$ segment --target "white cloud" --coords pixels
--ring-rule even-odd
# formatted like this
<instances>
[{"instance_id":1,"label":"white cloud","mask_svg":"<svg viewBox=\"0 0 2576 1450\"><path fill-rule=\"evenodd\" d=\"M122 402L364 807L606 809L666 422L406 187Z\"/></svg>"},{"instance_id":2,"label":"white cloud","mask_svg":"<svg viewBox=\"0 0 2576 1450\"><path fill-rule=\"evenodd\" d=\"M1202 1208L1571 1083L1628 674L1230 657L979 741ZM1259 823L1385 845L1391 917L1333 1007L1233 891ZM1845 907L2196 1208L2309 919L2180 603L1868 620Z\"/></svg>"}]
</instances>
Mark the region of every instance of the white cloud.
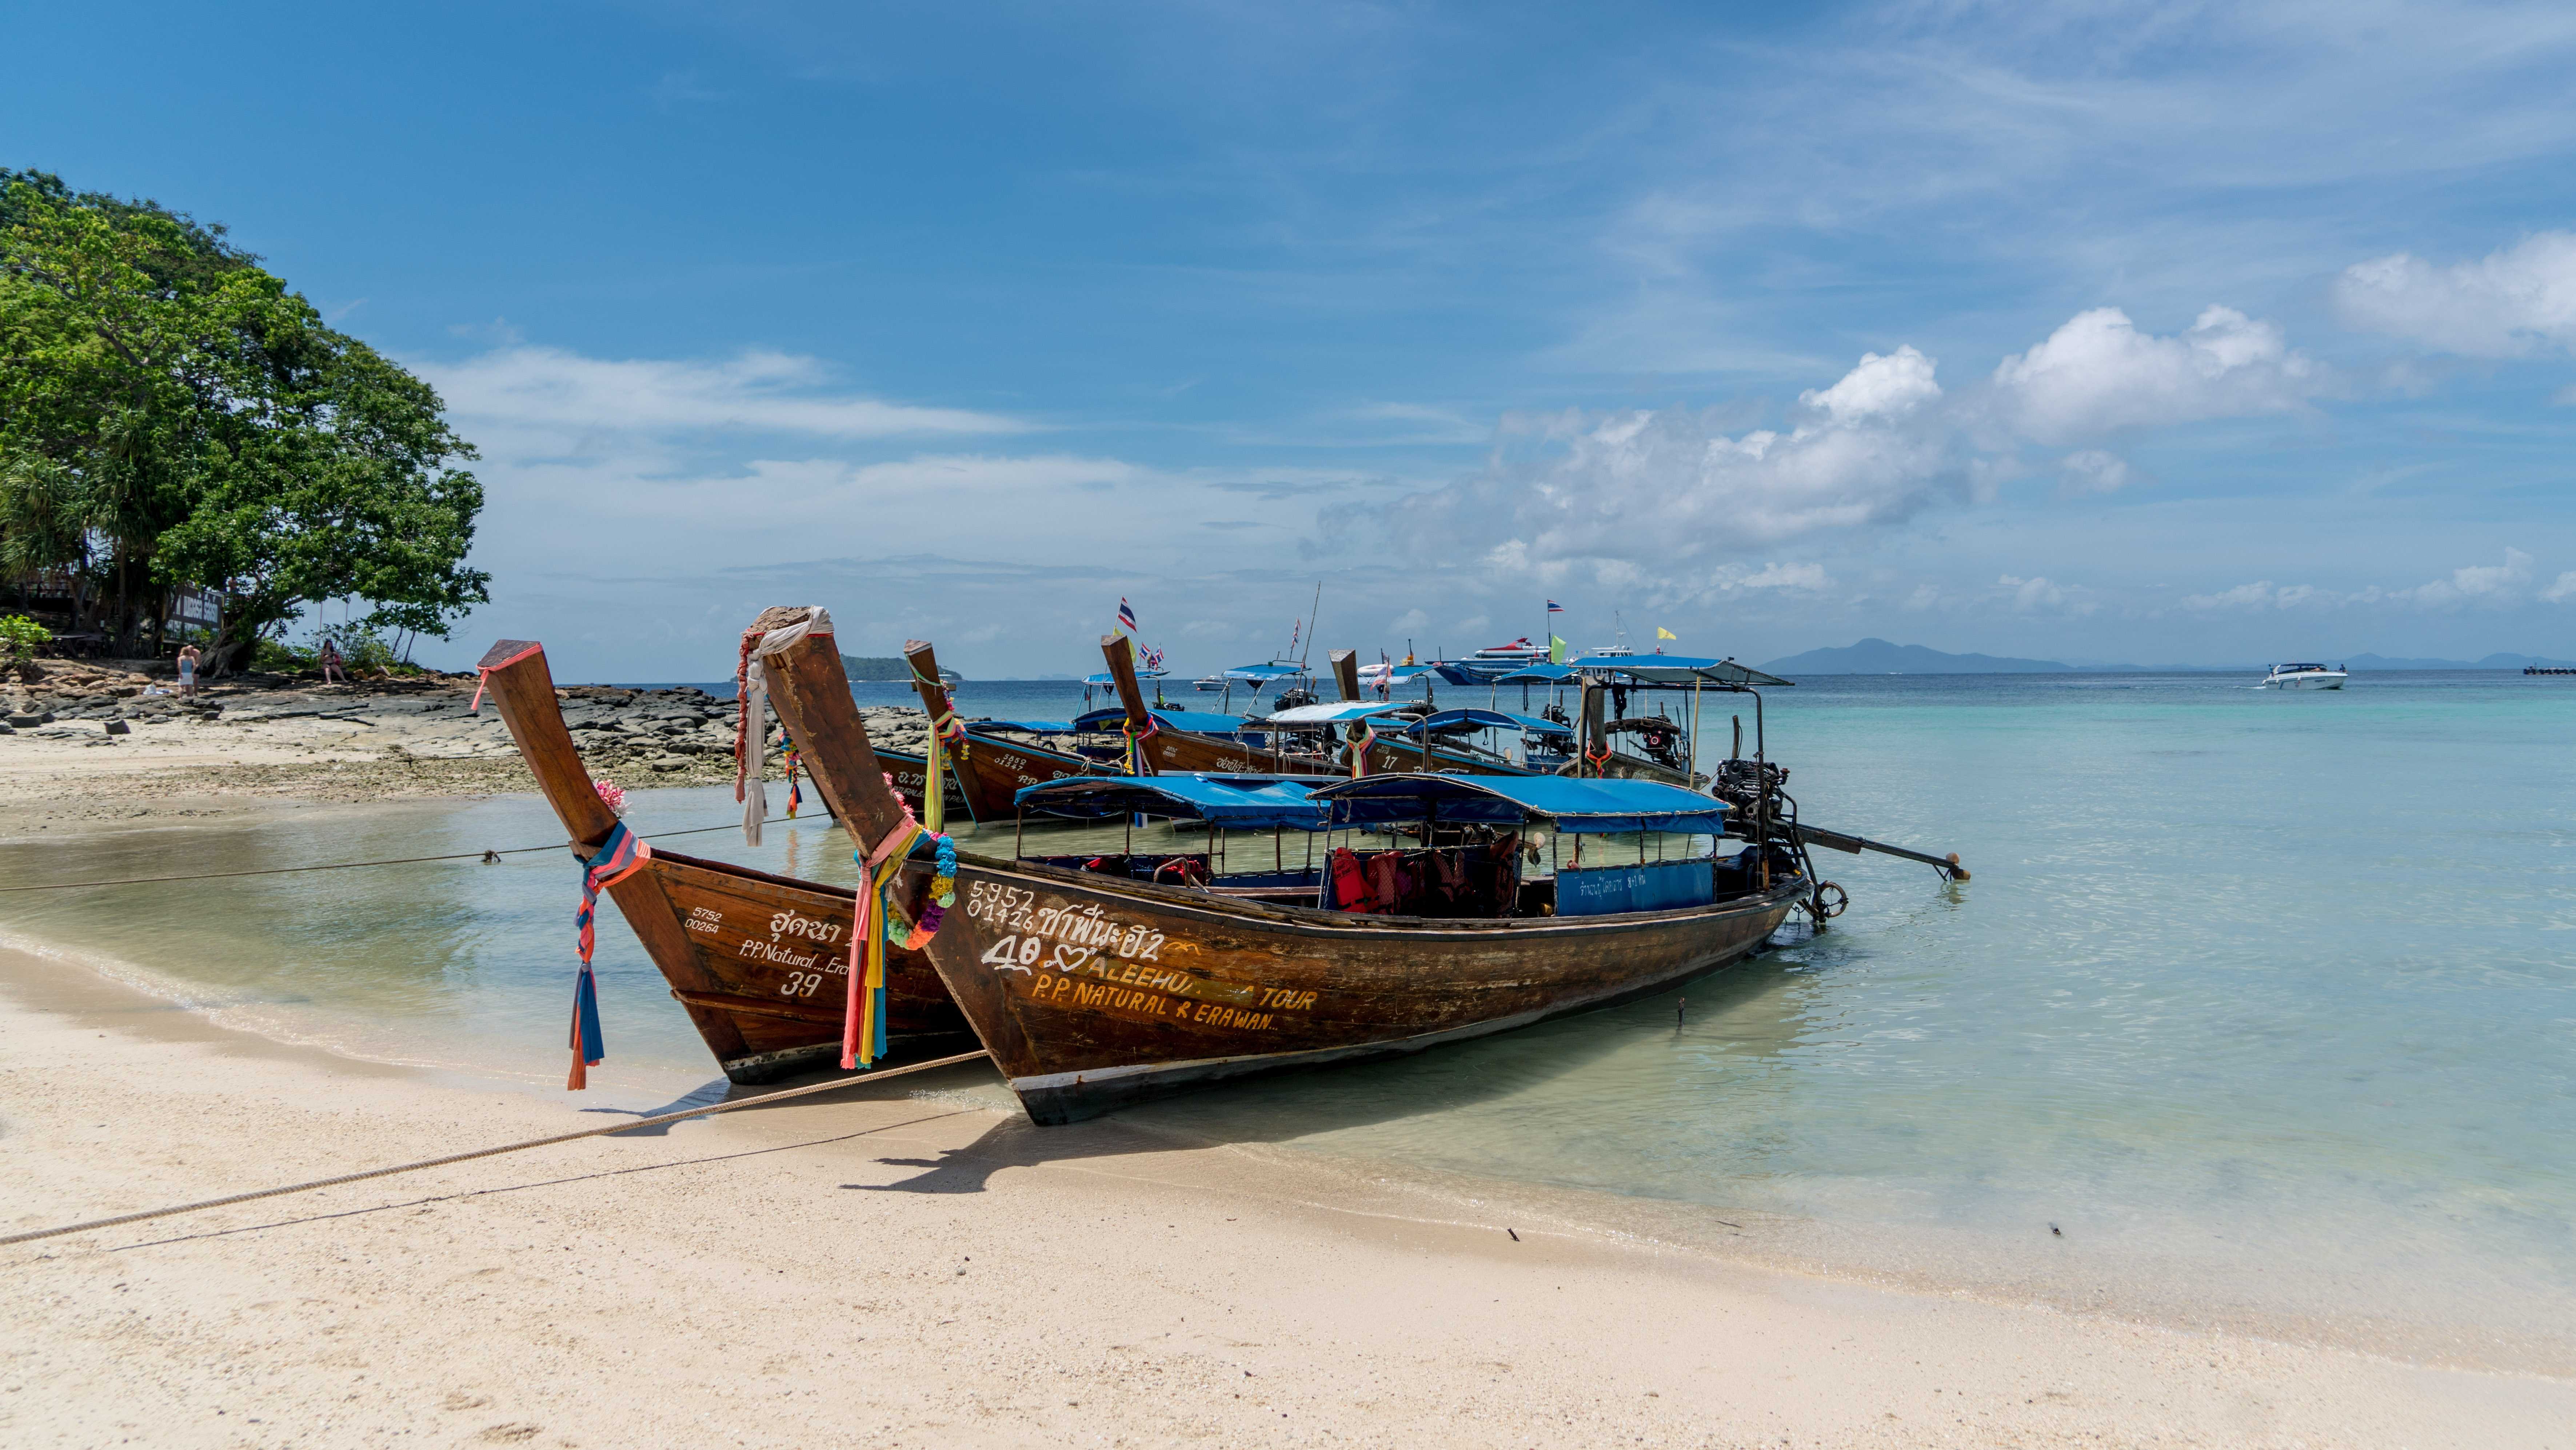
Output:
<instances>
[{"instance_id":1,"label":"white cloud","mask_svg":"<svg viewBox=\"0 0 2576 1450\"><path fill-rule=\"evenodd\" d=\"M2539 599L2550 603L2563 603L2576 596L2576 571L2567 571L2559 574L2552 584L2540 592Z\"/></svg>"},{"instance_id":2,"label":"white cloud","mask_svg":"<svg viewBox=\"0 0 2576 1450\"><path fill-rule=\"evenodd\" d=\"M1328 528L1347 536L1397 521L1403 538L1446 550L1463 540L1486 539L1486 566L1554 582L1577 564L1606 583L1643 584L1644 574L1619 572L1619 564L1649 561L1658 575L1687 590L1697 582L1680 567L1699 557L1745 553L1807 535L1902 519L1945 494L1964 491L1947 421L1925 405L1940 398L1930 360L1909 347L1889 356L1869 355L1834 386L1804 395L1821 418L1790 430L1719 431L1720 414L1680 408L1508 418L1503 435L1534 438L1540 454L1499 460L1482 475L1387 506L1328 517Z\"/></svg>"},{"instance_id":3,"label":"white cloud","mask_svg":"<svg viewBox=\"0 0 2576 1450\"><path fill-rule=\"evenodd\" d=\"M2466 566L2453 570L2450 579L2433 581L2403 593L2421 604L2439 606L2471 602L2496 603L2518 595L2531 578L2532 555L2508 546L2501 565Z\"/></svg>"},{"instance_id":4,"label":"white cloud","mask_svg":"<svg viewBox=\"0 0 2576 1450\"><path fill-rule=\"evenodd\" d=\"M1822 565L1813 562L1784 565L1773 561L1757 572L1749 572L1735 565L1720 569L1710 582L1712 588L1721 592L1749 590L1784 590L1806 592L1820 591L1831 586L1832 582Z\"/></svg>"},{"instance_id":5,"label":"white cloud","mask_svg":"<svg viewBox=\"0 0 2576 1450\"><path fill-rule=\"evenodd\" d=\"M2271 581L2261 580L2213 593L2186 596L2182 603L2185 608L2197 611L2216 611L2272 608L2281 606L2282 598L2292 590L2276 590ZM2306 586L2295 586L2299 599L2305 600L2316 592Z\"/></svg>"},{"instance_id":6,"label":"white cloud","mask_svg":"<svg viewBox=\"0 0 2576 1450\"><path fill-rule=\"evenodd\" d=\"M1829 414L1836 423L1852 424L1875 419L1900 418L1943 396L1934 376L1937 362L1907 344L1888 357L1868 352L1844 378L1827 389L1801 392L1800 402Z\"/></svg>"},{"instance_id":7,"label":"white cloud","mask_svg":"<svg viewBox=\"0 0 2576 1450\"><path fill-rule=\"evenodd\" d=\"M2179 337L2162 337L2140 332L2125 312L2110 306L2080 313L2031 350L2004 358L1994 373L1998 404L2016 431L2043 444L2067 444L2124 429L2293 410L2325 389L2323 368L2287 347L2279 327L2213 304Z\"/></svg>"},{"instance_id":8,"label":"white cloud","mask_svg":"<svg viewBox=\"0 0 2576 1450\"><path fill-rule=\"evenodd\" d=\"M2025 613L2061 609L2080 614L2092 612L2092 604L2077 597L2079 591L2052 581L2043 576L2023 578L2006 574L1999 577L1997 583L2001 588L2011 591L2012 605L2016 612Z\"/></svg>"},{"instance_id":9,"label":"white cloud","mask_svg":"<svg viewBox=\"0 0 2576 1450\"><path fill-rule=\"evenodd\" d=\"M2548 346L2576 347L2576 234L2546 231L2477 261L2440 267L2404 252L2351 265L2337 280L2333 293L2340 312L2350 324L2470 357L2524 356Z\"/></svg>"},{"instance_id":10,"label":"white cloud","mask_svg":"<svg viewBox=\"0 0 2576 1450\"><path fill-rule=\"evenodd\" d=\"M2122 458L2101 450L2082 450L2068 455L2060 461L2061 493L2071 496L2089 494L2106 494L2118 491L2132 481L2134 476L2130 465Z\"/></svg>"},{"instance_id":11,"label":"white cloud","mask_svg":"<svg viewBox=\"0 0 2576 1450\"><path fill-rule=\"evenodd\" d=\"M592 358L557 348L512 345L455 364L420 366L470 437L483 425L573 431L607 429L646 435L709 429L787 432L848 439L928 434L993 434L1026 431L1031 425L1001 416L955 409L912 406L824 390L828 370L815 358L753 350L721 362Z\"/></svg>"}]
</instances>

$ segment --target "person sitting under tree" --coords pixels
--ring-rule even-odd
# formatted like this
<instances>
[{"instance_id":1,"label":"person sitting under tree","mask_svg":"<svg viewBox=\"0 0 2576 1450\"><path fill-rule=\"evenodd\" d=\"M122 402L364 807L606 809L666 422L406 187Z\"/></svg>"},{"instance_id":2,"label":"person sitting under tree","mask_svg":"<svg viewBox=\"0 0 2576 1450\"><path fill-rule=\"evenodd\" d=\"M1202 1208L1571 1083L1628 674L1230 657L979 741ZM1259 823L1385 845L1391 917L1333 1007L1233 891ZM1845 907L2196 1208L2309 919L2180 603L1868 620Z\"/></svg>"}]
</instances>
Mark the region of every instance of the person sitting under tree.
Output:
<instances>
[{"instance_id":1,"label":"person sitting under tree","mask_svg":"<svg viewBox=\"0 0 2576 1450\"><path fill-rule=\"evenodd\" d=\"M328 638L323 641L318 658L325 684L346 682L341 669L343 661L334 641Z\"/></svg>"}]
</instances>

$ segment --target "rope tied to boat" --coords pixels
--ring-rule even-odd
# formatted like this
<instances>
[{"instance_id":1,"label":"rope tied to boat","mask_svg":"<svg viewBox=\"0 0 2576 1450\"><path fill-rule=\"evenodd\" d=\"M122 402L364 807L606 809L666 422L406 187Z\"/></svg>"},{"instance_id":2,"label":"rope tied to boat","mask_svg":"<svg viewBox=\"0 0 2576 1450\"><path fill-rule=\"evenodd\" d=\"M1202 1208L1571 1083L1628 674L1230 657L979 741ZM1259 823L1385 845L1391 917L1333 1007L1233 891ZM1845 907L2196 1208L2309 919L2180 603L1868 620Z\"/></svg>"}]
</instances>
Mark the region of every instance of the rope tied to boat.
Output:
<instances>
[{"instance_id":1,"label":"rope tied to boat","mask_svg":"<svg viewBox=\"0 0 2576 1450\"><path fill-rule=\"evenodd\" d=\"M478 667L478 686L469 708L469 714L479 715L480 707L488 686L489 675L494 671L519 662L542 652L542 644L530 643L527 648L495 664Z\"/></svg>"},{"instance_id":2,"label":"rope tied to boat","mask_svg":"<svg viewBox=\"0 0 2576 1450\"><path fill-rule=\"evenodd\" d=\"M963 761L968 757L970 739L964 723L957 713L953 694L942 680L923 674L919 666L906 659L916 683L930 687L941 704L940 712L931 720L931 730L947 748L952 760Z\"/></svg>"},{"instance_id":3,"label":"rope tied to boat","mask_svg":"<svg viewBox=\"0 0 2576 1450\"><path fill-rule=\"evenodd\" d=\"M568 1041L572 1059L566 1085L569 1092L587 1089L587 1068L604 1060L604 1036L600 1022L593 956L595 945L595 909L598 892L642 870L652 857L651 847L618 820L596 852L584 864L581 902L576 914L579 965Z\"/></svg>"},{"instance_id":4,"label":"rope tied to boat","mask_svg":"<svg viewBox=\"0 0 2576 1450\"><path fill-rule=\"evenodd\" d=\"M1133 720L1121 722L1120 731L1124 741L1124 773L1132 776L1144 774L1145 758L1141 748L1144 742L1160 734L1159 721L1148 711L1143 727L1139 729Z\"/></svg>"}]
</instances>

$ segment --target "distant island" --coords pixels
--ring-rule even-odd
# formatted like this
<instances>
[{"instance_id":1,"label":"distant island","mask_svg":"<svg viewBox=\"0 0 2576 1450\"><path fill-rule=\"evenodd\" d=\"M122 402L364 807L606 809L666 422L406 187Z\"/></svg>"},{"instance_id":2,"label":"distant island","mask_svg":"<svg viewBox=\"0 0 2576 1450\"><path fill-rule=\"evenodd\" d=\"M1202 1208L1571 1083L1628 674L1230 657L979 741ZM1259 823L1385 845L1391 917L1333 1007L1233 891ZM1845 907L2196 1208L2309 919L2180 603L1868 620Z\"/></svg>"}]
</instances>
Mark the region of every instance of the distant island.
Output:
<instances>
[{"instance_id":1,"label":"distant island","mask_svg":"<svg viewBox=\"0 0 2576 1450\"><path fill-rule=\"evenodd\" d=\"M902 657L858 657L845 654L841 656L847 678L853 681L872 682L910 682L914 677L907 660ZM942 680L953 683L963 680L964 676L943 666L939 672Z\"/></svg>"},{"instance_id":2,"label":"distant island","mask_svg":"<svg viewBox=\"0 0 2576 1450\"><path fill-rule=\"evenodd\" d=\"M2069 664L2057 661L1999 657L1972 653L1952 654L1917 645L1898 645L1879 638L1864 638L1850 647L1817 649L1771 661L1761 668L1777 674L1943 674L2263 670L2263 664L2142 666L2122 663ZM2527 666L2574 667L2567 661L2523 654L2495 653L2476 661L2385 657L2375 654L2304 656L2328 660L2354 671L2465 670L2520 670Z\"/></svg>"}]
</instances>

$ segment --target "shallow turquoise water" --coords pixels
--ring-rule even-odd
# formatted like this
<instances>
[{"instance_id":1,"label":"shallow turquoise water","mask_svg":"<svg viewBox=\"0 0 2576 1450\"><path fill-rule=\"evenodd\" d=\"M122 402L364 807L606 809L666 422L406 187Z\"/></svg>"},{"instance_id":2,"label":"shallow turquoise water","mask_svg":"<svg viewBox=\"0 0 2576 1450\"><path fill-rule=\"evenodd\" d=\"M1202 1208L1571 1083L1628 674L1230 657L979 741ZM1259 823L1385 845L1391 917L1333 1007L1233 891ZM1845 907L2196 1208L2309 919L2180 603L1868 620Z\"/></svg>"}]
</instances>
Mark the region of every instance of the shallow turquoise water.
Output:
<instances>
[{"instance_id":1,"label":"shallow turquoise water","mask_svg":"<svg viewBox=\"0 0 2576 1450\"><path fill-rule=\"evenodd\" d=\"M2576 891L2576 683L2490 674L2364 676L2342 694L2271 694L2221 676L1823 678L1769 696L1770 740L1810 821L1963 856L1975 879L1953 887L1904 862L1818 853L1855 905L1826 936L1664 998L1392 1063L1282 1077L1136 1110L1137 1121L1437 1169L1775 1215L1819 1226L1818 1244L1900 1244L1907 1273L2134 1302L2211 1297L2262 1312L2478 1325L2576 1343L2565 1309L2576 1294ZM369 1055L559 1080L576 880L568 857L551 852L466 863L0 897L0 939L69 953L259 1030ZM430 854L548 841L552 819L531 799L375 813L321 832L293 825L0 845L0 876L14 883ZM702 1085L712 1067L629 934L607 913L599 949L614 1085L648 1097ZM832 881L850 877L840 837L809 820L750 853L727 831L670 841L672 847ZM728 791L640 792L631 818L650 831L730 819ZM2032 1269L2031 1245L2082 1255Z\"/></svg>"}]
</instances>

